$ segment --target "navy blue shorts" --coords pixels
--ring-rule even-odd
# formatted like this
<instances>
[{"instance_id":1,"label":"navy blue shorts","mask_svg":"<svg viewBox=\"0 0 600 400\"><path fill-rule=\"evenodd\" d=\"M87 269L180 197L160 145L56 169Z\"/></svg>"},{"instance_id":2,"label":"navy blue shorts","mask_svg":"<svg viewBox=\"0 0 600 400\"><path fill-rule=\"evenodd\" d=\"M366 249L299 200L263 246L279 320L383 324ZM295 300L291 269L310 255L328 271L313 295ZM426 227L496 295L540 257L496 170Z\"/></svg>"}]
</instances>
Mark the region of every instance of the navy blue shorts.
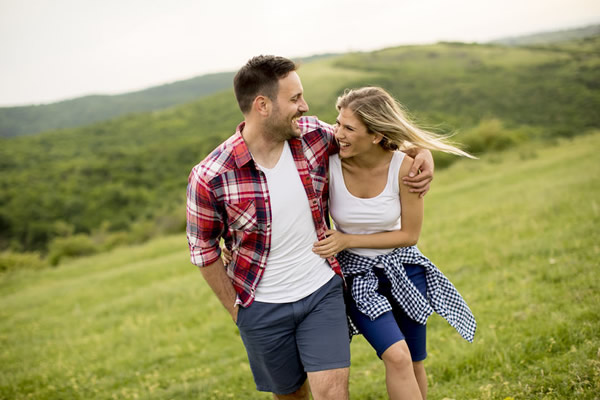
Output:
<instances>
[{"instance_id":1,"label":"navy blue shorts","mask_svg":"<svg viewBox=\"0 0 600 400\"><path fill-rule=\"evenodd\" d=\"M268 303L255 301L247 308L239 308L237 324L248 355L257 390L271 392L278 394L289 394L298 390L307 378L307 372L311 372L350 367L350 347L341 276L335 275L331 280L309 296L292 303Z\"/></svg>"},{"instance_id":2,"label":"navy blue shorts","mask_svg":"<svg viewBox=\"0 0 600 400\"><path fill-rule=\"evenodd\" d=\"M393 309L381 315L373 321L358 310L353 300L348 296L346 300L348 314L359 330L376 351L379 358L390 346L399 341L406 340L413 362L424 360L427 356L426 347L426 325L422 325L408 317L396 302L391 293L391 284L385 275L383 268L373 268L379 280L379 286L377 292L387 297ZM425 268L415 264L403 264L408 277L422 294L426 297L426 285ZM349 278L348 283L352 284Z\"/></svg>"}]
</instances>

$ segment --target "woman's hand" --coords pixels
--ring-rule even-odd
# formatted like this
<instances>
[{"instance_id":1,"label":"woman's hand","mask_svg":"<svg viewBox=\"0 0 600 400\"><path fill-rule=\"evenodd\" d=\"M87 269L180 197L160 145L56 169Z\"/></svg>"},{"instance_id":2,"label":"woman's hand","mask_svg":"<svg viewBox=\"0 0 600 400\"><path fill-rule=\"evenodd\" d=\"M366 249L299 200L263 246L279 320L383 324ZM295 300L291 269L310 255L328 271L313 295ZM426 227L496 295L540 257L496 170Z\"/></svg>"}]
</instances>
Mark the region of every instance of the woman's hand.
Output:
<instances>
[{"instance_id":1,"label":"woman's hand","mask_svg":"<svg viewBox=\"0 0 600 400\"><path fill-rule=\"evenodd\" d=\"M228 265L231 262L232 258L232 254L230 250L224 245L222 245L221 248L221 257L224 265Z\"/></svg>"},{"instance_id":2,"label":"woman's hand","mask_svg":"<svg viewBox=\"0 0 600 400\"><path fill-rule=\"evenodd\" d=\"M322 240L315 243L313 247L313 252L317 254L323 258L327 258L335 256L336 254L349 247L349 235L340 232L335 230L327 230L325 233L327 238Z\"/></svg>"},{"instance_id":3,"label":"woman's hand","mask_svg":"<svg viewBox=\"0 0 600 400\"><path fill-rule=\"evenodd\" d=\"M433 156L429 150L419 149L412 149L406 153L415 159L414 160L408 175L402 178L404 184L410 187L410 192L419 193L419 197L423 198L428 191L429 191L431 182L433 179L434 165Z\"/></svg>"}]
</instances>

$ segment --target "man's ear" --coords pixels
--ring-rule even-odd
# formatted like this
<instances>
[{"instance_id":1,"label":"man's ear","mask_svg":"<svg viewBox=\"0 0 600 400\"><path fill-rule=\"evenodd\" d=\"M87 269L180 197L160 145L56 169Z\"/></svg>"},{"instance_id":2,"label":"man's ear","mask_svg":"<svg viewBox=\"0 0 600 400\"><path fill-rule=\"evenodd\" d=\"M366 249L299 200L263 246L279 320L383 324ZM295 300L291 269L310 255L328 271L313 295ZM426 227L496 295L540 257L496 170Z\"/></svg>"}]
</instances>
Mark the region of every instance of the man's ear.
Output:
<instances>
[{"instance_id":1,"label":"man's ear","mask_svg":"<svg viewBox=\"0 0 600 400\"><path fill-rule=\"evenodd\" d=\"M271 101L267 96L259 95L254 100L252 106L253 110L254 110L262 116L265 117L269 115L271 111L272 107L272 103Z\"/></svg>"}]
</instances>

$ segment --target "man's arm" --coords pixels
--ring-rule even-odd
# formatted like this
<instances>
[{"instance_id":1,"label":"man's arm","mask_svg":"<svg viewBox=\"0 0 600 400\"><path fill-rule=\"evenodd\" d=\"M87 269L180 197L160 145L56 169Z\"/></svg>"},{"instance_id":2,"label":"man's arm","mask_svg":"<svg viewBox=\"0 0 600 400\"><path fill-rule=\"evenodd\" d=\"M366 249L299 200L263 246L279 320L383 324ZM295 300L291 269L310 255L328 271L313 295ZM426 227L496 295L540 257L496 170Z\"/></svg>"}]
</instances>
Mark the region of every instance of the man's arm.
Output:
<instances>
[{"instance_id":1,"label":"man's arm","mask_svg":"<svg viewBox=\"0 0 600 400\"><path fill-rule=\"evenodd\" d=\"M190 177L187 192L187 228L186 228L192 263L198 266L204 278L223 305L235 321L237 320L237 308L235 304L237 295L230 279L226 273L224 265L220 257L219 246L219 240L224 230L223 222L217 208L217 203L210 189L199 177L194 169Z\"/></svg>"},{"instance_id":2,"label":"man's arm","mask_svg":"<svg viewBox=\"0 0 600 400\"><path fill-rule=\"evenodd\" d=\"M418 148L411 148L403 151L410 156L415 158L408 175L402 178L404 184L410 187L410 192L419 193L420 198L424 197L430 188L431 181L433 180L434 168L434 162L432 154L429 150Z\"/></svg>"},{"instance_id":3,"label":"man's arm","mask_svg":"<svg viewBox=\"0 0 600 400\"><path fill-rule=\"evenodd\" d=\"M204 278L222 304L231 316L235 323L237 320L238 307L236 303L237 294L229 277L226 273L224 265L220 257L213 264L199 268Z\"/></svg>"},{"instance_id":4,"label":"man's arm","mask_svg":"<svg viewBox=\"0 0 600 400\"><path fill-rule=\"evenodd\" d=\"M429 150L413 147L401 150L415 159L409 173L403 180L404 184L410 187L410 192L419 193L419 197L423 198L430 188L430 184L433 179L434 169L434 162L432 154ZM319 128L326 138L328 142L328 152L330 155L339 152L338 144L334 137L335 127L313 117L304 117L298 121L304 133Z\"/></svg>"}]
</instances>

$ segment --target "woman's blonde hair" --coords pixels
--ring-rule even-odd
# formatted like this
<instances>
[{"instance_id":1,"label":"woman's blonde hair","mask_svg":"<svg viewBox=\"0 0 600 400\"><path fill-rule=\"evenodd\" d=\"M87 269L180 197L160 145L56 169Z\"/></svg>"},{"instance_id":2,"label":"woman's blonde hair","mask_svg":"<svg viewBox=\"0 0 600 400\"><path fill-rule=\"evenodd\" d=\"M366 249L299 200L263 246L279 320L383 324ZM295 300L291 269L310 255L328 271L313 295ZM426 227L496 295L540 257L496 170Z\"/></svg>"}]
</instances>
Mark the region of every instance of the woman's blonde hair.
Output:
<instances>
[{"instance_id":1,"label":"woman's blonde hair","mask_svg":"<svg viewBox=\"0 0 600 400\"><path fill-rule=\"evenodd\" d=\"M410 120L402 105L383 89L378 87L364 87L359 89L346 90L342 96L338 97L336 105L337 110L349 109L365 124L368 132L373 134L377 133L383 136L380 145L387 150L402 150L414 147L440 151L471 158L476 158L450 143L448 136L437 134L421 129Z\"/></svg>"}]
</instances>

